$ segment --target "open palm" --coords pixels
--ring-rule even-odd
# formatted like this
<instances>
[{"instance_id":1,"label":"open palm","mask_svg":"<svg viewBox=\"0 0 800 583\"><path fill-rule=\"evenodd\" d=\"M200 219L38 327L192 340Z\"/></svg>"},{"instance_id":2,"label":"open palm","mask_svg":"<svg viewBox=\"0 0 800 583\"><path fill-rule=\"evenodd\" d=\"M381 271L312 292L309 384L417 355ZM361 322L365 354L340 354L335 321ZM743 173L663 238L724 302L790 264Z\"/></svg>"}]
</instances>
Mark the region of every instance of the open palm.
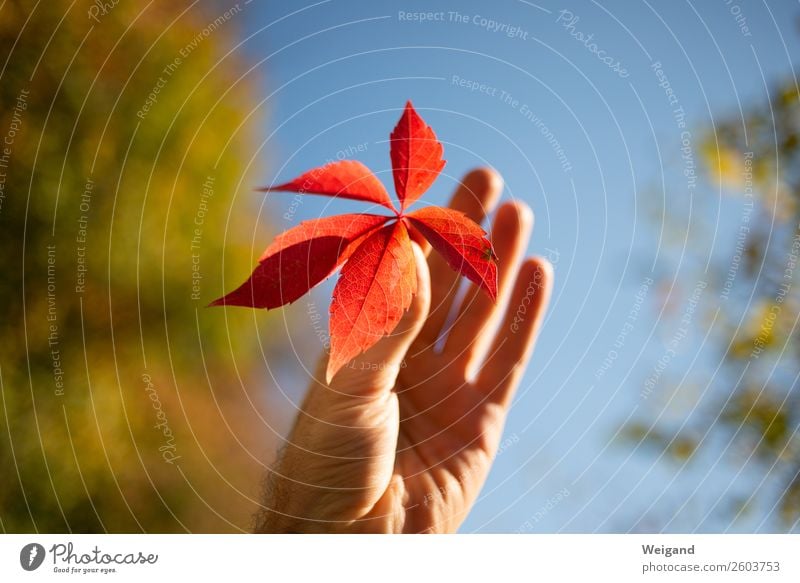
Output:
<instances>
[{"instance_id":1,"label":"open palm","mask_svg":"<svg viewBox=\"0 0 800 583\"><path fill-rule=\"evenodd\" d=\"M544 259L524 258L533 222L532 212L522 203L506 203L498 209L491 232L499 267L498 299L496 305L472 284L463 296L457 294L460 278L437 254L415 245L418 267L418 292L397 330L348 364L327 386L324 382L325 361L321 363L294 427L269 478L267 491L257 530L265 532L454 532L464 519L487 476L501 436L510 401L528 362L552 286L552 269ZM480 169L467 175L449 205L479 222L496 206L503 183L492 170Z\"/></svg>"}]
</instances>

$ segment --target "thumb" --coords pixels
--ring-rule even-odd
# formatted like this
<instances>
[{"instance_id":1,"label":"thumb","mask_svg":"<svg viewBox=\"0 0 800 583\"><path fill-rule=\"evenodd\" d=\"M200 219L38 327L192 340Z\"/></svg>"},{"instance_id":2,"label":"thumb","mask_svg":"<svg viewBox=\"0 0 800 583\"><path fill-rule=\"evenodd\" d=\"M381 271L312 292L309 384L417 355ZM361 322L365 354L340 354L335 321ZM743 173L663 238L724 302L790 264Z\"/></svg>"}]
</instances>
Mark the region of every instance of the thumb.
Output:
<instances>
[{"instance_id":1,"label":"thumb","mask_svg":"<svg viewBox=\"0 0 800 583\"><path fill-rule=\"evenodd\" d=\"M417 293L392 334L383 338L340 370L329 385L323 382L328 358L322 358L314 380L305 398L301 412L290 435L276 474L288 477L277 481L275 498L287 501L280 509L276 524L269 527L276 532L291 530L328 530L365 516L385 492L391 480L399 428L399 409L396 396L391 392L406 353L427 317L430 301L430 286L428 268L424 255L416 243L412 243L417 271Z\"/></svg>"},{"instance_id":2,"label":"thumb","mask_svg":"<svg viewBox=\"0 0 800 583\"><path fill-rule=\"evenodd\" d=\"M430 304L430 277L426 257L417 243L411 242L416 263L417 283L417 291L408 309L392 333L382 338L365 352L356 357L336 374L330 384L331 388L344 393L363 395L379 393L392 388L402 366L409 347L420 331L428 315Z\"/></svg>"}]
</instances>

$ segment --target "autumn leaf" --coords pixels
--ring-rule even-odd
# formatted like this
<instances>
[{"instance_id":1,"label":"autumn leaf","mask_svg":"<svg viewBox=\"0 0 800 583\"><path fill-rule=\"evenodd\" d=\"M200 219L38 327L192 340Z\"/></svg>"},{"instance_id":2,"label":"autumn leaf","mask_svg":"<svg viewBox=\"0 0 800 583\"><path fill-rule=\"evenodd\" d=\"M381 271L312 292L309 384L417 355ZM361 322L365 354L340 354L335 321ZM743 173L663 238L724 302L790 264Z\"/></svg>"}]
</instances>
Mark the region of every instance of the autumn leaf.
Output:
<instances>
[{"instance_id":1,"label":"autumn leaf","mask_svg":"<svg viewBox=\"0 0 800 583\"><path fill-rule=\"evenodd\" d=\"M353 358L374 344L383 336L392 332L410 303L416 291L417 280L413 252L410 239L404 222L398 221L379 230L362 243L343 267L340 278L334 289L330 313L331 352L328 367L328 377L332 375Z\"/></svg>"},{"instance_id":2,"label":"autumn leaf","mask_svg":"<svg viewBox=\"0 0 800 583\"><path fill-rule=\"evenodd\" d=\"M360 162L345 160L330 163L307 172L289 182L275 186L258 188L262 192L277 191L284 191L331 196L376 203L395 211L395 209L384 186L370 170Z\"/></svg>"},{"instance_id":3,"label":"autumn leaf","mask_svg":"<svg viewBox=\"0 0 800 583\"><path fill-rule=\"evenodd\" d=\"M443 148L432 130L416 112L409 100L400 120L390 136L391 147L390 151L396 192L403 209L412 204L424 193L438 176L445 164L442 158Z\"/></svg>"},{"instance_id":4,"label":"autumn leaf","mask_svg":"<svg viewBox=\"0 0 800 583\"><path fill-rule=\"evenodd\" d=\"M325 218L304 222L277 237L261 256L259 265L247 281L231 293L213 302L212 306L229 305L270 309L294 302L310 289L331 275L353 250L353 244L387 221L390 217L364 214L360 215L351 214Z\"/></svg>"},{"instance_id":5,"label":"autumn leaf","mask_svg":"<svg viewBox=\"0 0 800 583\"><path fill-rule=\"evenodd\" d=\"M461 273L480 287L495 301L497 293L497 272L493 249L481 228L464 214L450 209L432 206L411 213L405 216L415 228L430 242L432 247L440 253L451 268Z\"/></svg>"},{"instance_id":6,"label":"autumn leaf","mask_svg":"<svg viewBox=\"0 0 800 583\"><path fill-rule=\"evenodd\" d=\"M410 231L428 240L433 248L442 255L449 266L471 280L494 300L497 294L496 256L484 230L464 214L448 209L432 206L406 214L406 209L420 198L438 176L444 165L442 145L409 101L390 137L390 151L395 189L400 205L398 211L381 182L365 165L355 161L338 161L313 169L286 183L258 189L265 192L284 191L352 199L381 205L392 210L395 215L349 214L306 221L278 236L264 252L249 279L232 292L210 304L272 309L293 302L341 267L341 273L334 289L330 312L331 350L326 374L328 382L348 362L394 330L416 292L417 278Z\"/></svg>"},{"instance_id":7,"label":"autumn leaf","mask_svg":"<svg viewBox=\"0 0 800 583\"><path fill-rule=\"evenodd\" d=\"M289 247L310 239L321 237L341 237L350 242L354 242L362 236L376 229L391 218L381 215L363 214L348 214L305 221L299 225L277 236L271 245L262 254L258 262L263 262L269 257L276 254Z\"/></svg>"}]
</instances>

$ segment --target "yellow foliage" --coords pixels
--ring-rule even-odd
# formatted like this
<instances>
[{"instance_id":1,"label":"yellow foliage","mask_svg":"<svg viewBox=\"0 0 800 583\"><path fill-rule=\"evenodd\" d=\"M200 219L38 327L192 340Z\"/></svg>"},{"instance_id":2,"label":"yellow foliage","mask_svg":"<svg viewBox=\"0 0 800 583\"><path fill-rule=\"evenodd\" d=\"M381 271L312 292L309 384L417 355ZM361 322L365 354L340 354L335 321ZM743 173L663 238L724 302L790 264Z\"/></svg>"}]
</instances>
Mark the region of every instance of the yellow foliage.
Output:
<instances>
[{"instance_id":1,"label":"yellow foliage","mask_svg":"<svg viewBox=\"0 0 800 583\"><path fill-rule=\"evenodd\" d=\"M5 531L233 531L247 528L257 500L266 438L255 378L258 330L271 314L204 309L205 305L248 274L252 265L250 243L258 227L251 187L255 178L244 175L260 128L257 115L242 124L255 105L258 90L240 57L230 51L233 28L245 14L234 14L209 29L225 8L202 9L190 2L118 3L94 20L87 17L87 5L63 0L40 3L7 0L0 11L0 62L9 62L1 84L0 135L15 129L0 208L0 299L7 310L0 336L0 374L2 381L0 514Z\"/></svg>"}]
</instances>

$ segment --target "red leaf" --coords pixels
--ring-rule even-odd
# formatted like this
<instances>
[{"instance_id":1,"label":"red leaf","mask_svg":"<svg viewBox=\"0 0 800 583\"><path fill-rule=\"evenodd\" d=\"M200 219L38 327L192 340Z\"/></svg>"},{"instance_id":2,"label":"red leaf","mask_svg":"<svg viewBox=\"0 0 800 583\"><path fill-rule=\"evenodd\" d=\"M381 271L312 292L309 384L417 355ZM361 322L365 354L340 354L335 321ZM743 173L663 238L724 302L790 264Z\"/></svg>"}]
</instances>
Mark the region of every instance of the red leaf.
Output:
<instances>
[{"instance_id":1,"label":"red leaf","mask_svg":"<svg viewBox=\"0 0 800 583\"><path fill-rule=\"evenodd\" d=\"M443 148L433 131L416 112L409 100L403 114L390 136L391 145L390 150L396 192L403 209L412 204L426 191L437 177L446 163L442 158Z\"/></svg>"},{"instance_id":2,"label":"red leaf","mask_svg":"<svg viewBox=\"0 0 800 583\"><path fill-rule=\"evenodd\" d=\"M246 282L229 294L213 302L211 306L228 305L270 309L293 302L330 275L349 255L362 238L387 221L389 217L373 215L358 215L352 214L325 218L304 222L277 237L260 258L260 263Z\"/></svg>"},{"instance_id":3,"label":"red leaf","mask_svg":"<svg viewBox=\"0 0 800 583\"><path fill-rule=\"evenodd\" d=\"M327 277L335 270L339 257L350 241L340 237L322 237L304 241L298 244L290 246L261 262L255 269L249 279L238 288L227 295L212 302L211 306L224 305L271 309L290 303L302 296L312 287Z\"/></svg>"},{"instance_id":4,"label":"red leaf","mask_svg":"<svg viewBox=\"0 0 800 583\"><path fill-rule=\"evenodd\" d=\"M270 187L263 187L256 189L263 192L278 191L284 191L331 196L376 203L384 206L394 211L395 209L385 188L375 175L362 163L350 160L345 160L330 163L313 169L286 183Z\"/></svg>"},{"instance_id":5,"label":"red leaf","mask_svg":"<svg viewBox=\"0 0 800 583\"><path fill-rule=\"evenodd\" d=\"M313 238L322 237L340 237L352 242L375 229L391 218L386 216L367 214L346 214L305 221L277 236L273 242L265 250L259 259L260 262L288 247Z\"/></svg>"},{"instance_id":6,"label":"red leaf","mask_svg":"<svg viewBox=\"0 0 800 583\"><path fill-rule=\"evenodd\" d=\"M334 290L330 313L331 352L327 372L327 382L350 360L373 345L382 337L392 332L410 304L417 285L416 266L408 232L402 221L383 227L371 234L354 252L343 268L338 282Z\"/></svg>"},{"instance_id":7,"label":"red leaf","mask_svg":"<svg viewBox=\"0 0 800 583\"><path fill-rule=\"evenodd\" d=\"M210 304L272 308L293 302L344 264L334 292L330 312L331 351L327 373L328 382L350 360L393 331L409 306L417 285L416 266L408 228L416 238L424 236L452 267L480 286L493 300L497 294L497 272L494 251L484 231L464 214L448 209L429 207L406 215L404 210L426 191L445 165L442 145L409 101L390 138L394 182L401 209L397 211L380 181L362 164L353 160L335 162L314 169L285 184L258 189L264 191L288 191L353 199L380 204L394 211L394 216L353 214L307 221L278 236L262 255L250 278L236 290Z\"/></svg>"},{"instance_id":8,"label":"red leaf","mask_svg":"<svg viewBox=\"0 0 800 583\"><path fill-rule=\"evenodd\" d=\"M406 215L407 220L419 231L444 258L450 267L462 274L479 286L495 301L497 293L497 272L493 248L484 231L473 221L462 213L449 209L438 207L427 207Z\"/></svg>"}]
</instances>

